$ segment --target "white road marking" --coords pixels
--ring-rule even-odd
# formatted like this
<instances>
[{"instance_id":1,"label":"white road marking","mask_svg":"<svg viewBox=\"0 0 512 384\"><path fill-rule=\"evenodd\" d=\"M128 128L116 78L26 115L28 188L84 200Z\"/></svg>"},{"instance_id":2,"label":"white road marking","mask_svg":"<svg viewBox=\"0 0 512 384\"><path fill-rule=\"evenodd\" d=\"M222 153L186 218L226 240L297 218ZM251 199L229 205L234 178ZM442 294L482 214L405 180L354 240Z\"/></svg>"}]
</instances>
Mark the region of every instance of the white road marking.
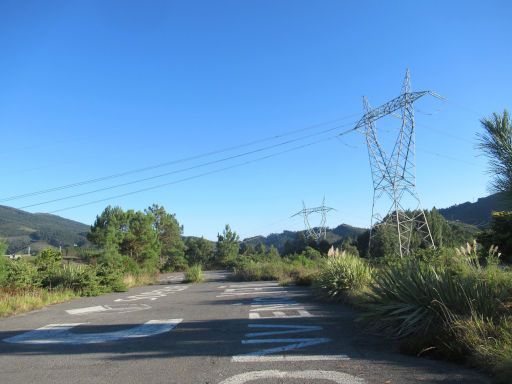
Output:
<instances>
[{"instance_id":1,"label":"white road marking","mask_svg":"<svg viewBox=\"0 0 512 384\"><path fill-rule=\"evenodd\" d=\"M253 381L264 379L278 378L281 379L305 379L309 382L312 380L323 380L332 382L338 384L361 384L365 383L364 379L353 376L346 373L334 371L307 370L305 371L288 371L267 370L263 371L259 371L247 372L233 376L221 382L220 384L244 384Z\"/></svg>"},{"instance_id":2,"label":"white road marking","mask_svg":"<svg viewBox=\"0 0 512 384\"><path fill-rule=\"evenodd\" d=\"M289 338L277 339L271 338L273 339L258 339L242 340L242 344L258 344L281 343L294 343L292 342L305 343L314 342L325 343L331 341L329 338Z\"/></svg>"},{"instance_id":3,"label":"white road marking","mask_svg":"<svg viewBox=\"0 0 512 384\"><path fill-rule=\"evenodd\" d=\"M270 311L274 311L282 309L291 310L302 310L305 308L302 306L298 306L298 304L296 303L290 304L283 304L260 306L254 307L254 305L251 305L250 313L251 312L259 312ZM293 305L297 305L297 306L293 306Z\"/></svg>"},{"instance_id":4,"label":"white road marking","mask_svg":"<svg viewBox=\"0 0 512 384\"><path fill-rule=\"evenodd\" d=\"M288 334L321 331L323 328L320 326L293 325L272 324L249 324L248 326L249 328L272 329L284 329L277 331L255 332L246 334L245 337L250 337L268 336Z\"/></svg>"},{"instance_id":5,"label":"white road marking","mask_svg":"<svg viewBox=\"0 0 512 384\"><path fill-rule=\"evenodd\" d=\"M93 313L99 313L103 312L114 313L127 313L139 311L144 310L151 309L151 306L144 304L115 304L113 305L108 305L88 307L68 310L66 312L71 315L83 315Z\"/></svg>"},{"instance_id":6,"label":"white road marking","mask_svg":"<svg viewBox=\"0 0 512 384\"><path fill-rule=\"evenodd\" d=\"M124 299L117 299L113 301L118 302L128 302L142 300L149 300L153 301L159 298L167 296L167 295L182 291L188 288L188 286L174 286L170 287L166 287L164 288L129 296Z\"/></svg>"},{"instance_id":7,"label":"white road marking","mask_svg":"<svg viewBox=\"0 0 512 384\"><path fill-rule=\"evenodd\" d=\"M75 327L86 323L50 324L32 331L26 332L19 335L4 339L3 341L8 343L31 344L92 344L110 342L125 339L147 337L167 332L176 327L183 319L169 319L167 320L152 320L140 325L127 329L109 332L89 333L74 333L69 330Z\"/></svg>"},{"instance_id":8,"label":"white road marking","mask_svg":"<svg viewBox=\"0 0 512 384\"><path fill-rule=\"evenodd\" d=\"M239 355L238 356L261 356L289 351L327 343L332 340L328 338L303 338L299 339L264 339L242 340L242 344L251 344L274 343L282 343L287 342L291 344L278 347L264 349L249 353L245 354ZM234 356L232 361L236 361L235 358L236 356Z\"/></svg>"},{"instance_id":9,"label":"white road marking","mask_svg":"<svg viewBox=\"0 0 512 384\"><path fill-rule=\"evenodd\" d=\"M275 318L295 318L312 317L314 316L295 301L288 298L277 298L273 297L269 298L256 298L252 301L249 315L249 319L266 319L274 317ZM267 313L265 317L261 312L271 312L271 316Z\"/></svg>"},{"instance_id":10,"label":"white road marking","mask_svg":"<svg viewBox=\"0 0 512 384\"><path fill-rule=\"evenodd\" d=\"M77 315L91 313L108 311L107 310L104 306L92 306L94 307L90 307L80 308L76 309L66 310L67 313L73 315Z\"/></svg>"},{"instance_id":11,"label":"white road marking","mask_svg":"<svg viewBox=\"0 0 512 384\"><path fill-rule=\"evenodd\" d=\"M268 291L264 292L241 292L225 293L215 296L218 297L225 297L242 296L246 295L265 294L280 294L288 292L286 291Z\"/></svg>"},{"instance_id":12,"label":"white road marking","mask_svg":"<svg viewBox=\"0 0 512 384\"><path fill-rule=\"evenodd\" d=\"M247 356L241 355L239 356L234 356L232 359L233 362L242 362L246 363L253 362L291 362L314 361L340 361L351 360L347 355L285 355L251 356Z\"/></svg>"},{"instance_id":13,"label":"white road marking","mask_svg":"<svg viewBox=\"0 0 512 384\"><path fill-rule=\"evenodd\" d=\"M265 283L252 283L246 284L248 283L242 284L237 284L223 285L218 287L219 289L223 289L228 287L231 288L246 288L265 287L274 287L279 286L279 284L274 282L269 282Z\"/></svg>"}]
</instances>

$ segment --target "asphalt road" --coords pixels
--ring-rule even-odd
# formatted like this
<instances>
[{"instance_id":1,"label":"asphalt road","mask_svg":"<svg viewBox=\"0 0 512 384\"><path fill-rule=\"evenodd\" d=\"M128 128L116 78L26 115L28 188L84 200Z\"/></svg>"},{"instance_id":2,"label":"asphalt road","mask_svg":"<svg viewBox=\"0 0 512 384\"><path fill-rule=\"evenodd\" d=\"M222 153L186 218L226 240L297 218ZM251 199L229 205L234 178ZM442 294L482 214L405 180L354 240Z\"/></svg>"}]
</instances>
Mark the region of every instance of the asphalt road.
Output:
<instances>
[{"instance_id":1,"label":"asphalt road","mask_svg":"<svg viewBox=\"0 0 512 384\"><path fill-rule=\"evenodd\" d=\"M162 279L161 284L136 288L126 292L91 298L83 298L30 313L0 320L0 384L143 383L209 383L214 384L269 383L346 383L409 384L413 383L480 384L489 382L485 376L456 365L401 355L383 339L362 334L354 324L355 313L346 306L315 302L308 288L281 287L272 282L238 283L226 281L224 272L208 272L208 282L197 284L182 284L180 274L169 274Z\"/></svg>"}]
</instances>

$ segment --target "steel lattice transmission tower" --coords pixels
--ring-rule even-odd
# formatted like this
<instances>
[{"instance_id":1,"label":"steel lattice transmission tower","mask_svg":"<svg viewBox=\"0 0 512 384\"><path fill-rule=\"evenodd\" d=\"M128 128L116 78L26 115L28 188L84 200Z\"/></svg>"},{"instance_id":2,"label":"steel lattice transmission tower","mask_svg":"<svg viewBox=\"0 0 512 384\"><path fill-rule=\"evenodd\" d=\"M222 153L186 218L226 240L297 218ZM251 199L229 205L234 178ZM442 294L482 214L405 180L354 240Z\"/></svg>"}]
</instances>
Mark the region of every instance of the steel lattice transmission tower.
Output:
<instances>
[{"instance_id":1,"label":"steel lattice transmission tower","mask_svg":"<svg viewBox=\"0 0 512 384\"><path fill-rule=\"evenodd\" d=\"M416 189L415 174L415 127L413 103L421 97L428 94L440 97L431 91L411 92L409 71L407 70L403 84L401 95L378 108L372 109L365 96L363 100L365 114L356 125L356 129L365 135L367 144L374 190L369 243L369 253L371 248L377 226L390 226L398 238L399 249L396 250L400 257L409 254L411 240L414 232L419 233L422 242L428 246L434 247L432 235ZM392 115L401 119L401 126L389 156L379 141L375 121L387 115ZM383 200L387 200L387 207L382 205Z\"/></svg>"},{"instance_id":2,"label":"steel lattice transmission tower","mask_svg":"<svg viewBox=\"0 0 512 384\"><path fill-rule=\"evenodd\" d=\"M316 241L320 240L322 238L326 239L326 221L327 213L336 209L329 207L325 207L325 196L320 207L312 208L307 208L303 200L303 209L290 217L303 216L306 231L308 236ZM316 227L311 227L309 220L309 216L312 214L320 214L321 218L320 225Z\"/></svg>"}]
</instances>

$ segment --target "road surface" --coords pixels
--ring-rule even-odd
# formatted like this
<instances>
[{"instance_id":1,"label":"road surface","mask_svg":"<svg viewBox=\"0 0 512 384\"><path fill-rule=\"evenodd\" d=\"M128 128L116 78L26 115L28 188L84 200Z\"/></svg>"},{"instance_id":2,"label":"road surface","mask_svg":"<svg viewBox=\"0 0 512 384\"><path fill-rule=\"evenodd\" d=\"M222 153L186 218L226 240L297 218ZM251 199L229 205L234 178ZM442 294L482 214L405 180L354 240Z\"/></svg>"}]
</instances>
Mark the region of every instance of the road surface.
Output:
<instances>
[{"instance_id":1,"label":"road surface","mask_svg":"<svg viewBox=\"0 0 512 384\"><path fill-rule=\"evenodd\" d=\"M94 383L147 384L158 383L201 384L282 383L409 384L413 383L478 384L488 383L487 378L473 371L448 363L399 355L384 339L363 335L354 324L355 313L347 307L337 304L317 303L308 288L282 287L272 282L238 283L227 281L225 272L207 272L207 282L199 284L182 284L180 274L165 274L159 284L132 289L127 292L75 300L26 314L0 320L0 383L19 384L26 383L49 384Z\"/></svg>"}]
</instances>

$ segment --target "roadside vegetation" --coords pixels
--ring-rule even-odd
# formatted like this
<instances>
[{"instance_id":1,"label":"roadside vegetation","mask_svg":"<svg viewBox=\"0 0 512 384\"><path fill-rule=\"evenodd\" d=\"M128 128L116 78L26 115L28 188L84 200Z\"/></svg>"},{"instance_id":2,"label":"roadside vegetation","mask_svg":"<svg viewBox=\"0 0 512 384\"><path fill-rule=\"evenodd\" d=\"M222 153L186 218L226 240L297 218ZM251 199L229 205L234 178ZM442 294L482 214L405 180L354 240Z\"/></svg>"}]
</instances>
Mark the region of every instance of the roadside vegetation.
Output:
<instances>
[{"instance_id":1,"label":"roadside vegetation","mask_svg":"<svg viewBox=\"0 0 512 384\"><path fill-rule=\"evenodd\" d=\"M332 249L327 253L323 244L308 244L309 248L314 248L322 254L314 257L305 248L297 254L269 261L263 258L235 264L234 270L237 277L245 280L286 279L294 274L294 257L309 261L303 266L311 272L310 281L321 298L349 303L360 311L359 322L369 332L399 340L402 351L419 356L431 356L465 363L490 372L497 384L510 383L512 369L512 211L493 212L489 227L482 231L460 223L448 222L434 209L426 214L437 249L426 249L419 236L412 237L410 254L403 258L397 257L397 239L394 228L379 224L374 230L372 250L368 249L369 233L364 233L356 239L347 240L337 249ZM503 205L512 209L512 126L508 112L480 120L485 132L479 136L479 147L490 160L490 172L493 176L492 188L504 198Z\"/></svg>"},{"instance_id":2,"label":"roadside vegetation","mask_svg":"<svg viewBox=\"0 0 512 384\"><path fill-rule=\"evenodd\" d=\"M190 283L198 283L203 281L204 279L203 275L202 266L199 264L194 264L186 269L185 274L185 282Z\"/></svg>"}]
</instances>

